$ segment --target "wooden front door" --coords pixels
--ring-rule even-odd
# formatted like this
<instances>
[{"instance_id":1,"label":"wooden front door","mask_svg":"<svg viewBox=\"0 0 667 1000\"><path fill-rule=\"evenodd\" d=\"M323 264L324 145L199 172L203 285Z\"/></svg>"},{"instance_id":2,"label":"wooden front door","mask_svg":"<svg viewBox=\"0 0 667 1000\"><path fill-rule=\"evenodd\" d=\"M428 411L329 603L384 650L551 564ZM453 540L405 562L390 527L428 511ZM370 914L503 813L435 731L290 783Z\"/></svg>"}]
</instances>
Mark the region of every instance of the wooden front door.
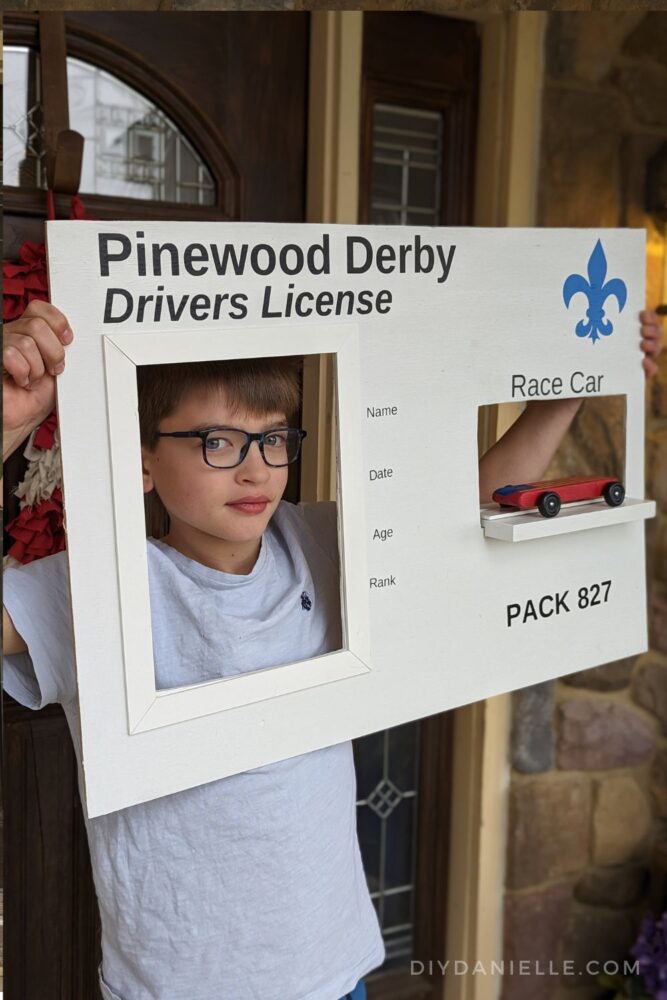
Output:
<instances>
[{"instance_id":1,"label":"wooden front door","mask_svg":"<svg viewBox=\"0 0 667 1000\"><path fill-rule=\"evenodd\" d=\"M384 225L441 226L471 225L480 41L473 22L420 13L373 12L364 14L360 153L359 222ZM452 768L453 712L445 712L357 739L354 744L358 786L358 826L364 866L385 939L387 958L383 968L372 973L368 981L369 1000L435 1000L443 995L443 981L436 961L445 959ZM443 670L456 670L456 664L443 662Z\"/></svg>"},{"instance_id":2,"label":"wooden front door","mask_svg":"<svg viewBox=\"0 0 667 1000\"><path fill-rule=\"evenodd\" d=\"M206 218L299 222L305 219L306 135L309 14L68 13L65 18L68 57L77 86L70 85L70 128L83 131L80 121L92 122L96 160L87 163L80 193L91 217L125 219ZM35 714L4 694L5 997L11 1000L88 1000L99 997L97 970L100 959L100 925L69 731L61 706L52 705ZM45 195L39 184L39 85L36 70L40 45L38 17L34 15L10 15L4 18L6 57L18 59L16 75L7 67L5 101L25 106L12 123L27 145L5 187L5 258L14 259L23 240L43 241ZM124 123L126 100L111 103L99 94L113 86L129 89L147 102L141 115ZM11 489L22 477L25 466L20 447L5 470L7 515L10 519L18 510ZM177 168L165 152L180 142ZM123 139L123 156L117 154L119 128ZM60 213L66 214L67 199L59 199Z\"/></svg>"}]
</instances>

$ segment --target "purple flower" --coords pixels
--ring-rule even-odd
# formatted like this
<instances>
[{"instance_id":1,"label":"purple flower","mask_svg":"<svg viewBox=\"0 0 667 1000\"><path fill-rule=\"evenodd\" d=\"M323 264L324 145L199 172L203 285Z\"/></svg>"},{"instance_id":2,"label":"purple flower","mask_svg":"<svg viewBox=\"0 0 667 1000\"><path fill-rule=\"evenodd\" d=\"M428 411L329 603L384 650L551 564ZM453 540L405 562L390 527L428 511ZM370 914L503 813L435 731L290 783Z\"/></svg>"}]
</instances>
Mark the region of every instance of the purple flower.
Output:
<instances>
[{"instance_id":1,"label":"purple flower","mask_svg":"<svg viewBox=\"0 0 667 1000\"><path fill-rule=\"evenodd\" d=\"M640 926L640 931L636 941L630 951L632 956L637 959L640 974L643 978L644 984L650 995L657 1000L667 1000L667 910L657 921L650 916L645 917Z\"/></svg>"}]
</instances>

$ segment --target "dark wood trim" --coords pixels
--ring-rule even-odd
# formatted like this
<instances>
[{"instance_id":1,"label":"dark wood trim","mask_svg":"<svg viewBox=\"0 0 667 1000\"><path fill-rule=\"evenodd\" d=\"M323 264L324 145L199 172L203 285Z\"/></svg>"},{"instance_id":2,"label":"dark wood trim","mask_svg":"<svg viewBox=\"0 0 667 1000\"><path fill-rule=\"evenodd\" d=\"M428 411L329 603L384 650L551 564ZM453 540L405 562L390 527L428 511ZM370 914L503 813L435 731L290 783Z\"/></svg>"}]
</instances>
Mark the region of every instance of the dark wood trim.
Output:
<instances>
[{"instance_id":1,"label":"dark wood trim","mask_svg":"<svg viewBox=\"0 0 667 1000\"><path fill-rule=\"evenodd\" d=\"M3 772L4 856L12 860L4 869L6 921L4 939L5 997L9 1000L35 997L66 998L70 1000L97 1000L100 992L91 993L90 984L97 983L97 966L101 959L101 929L77 786L77 765L66 719L61 705L51 704L38 713L25 709L3 692L4 739ZM45 922L44 912L60 915L58 921Z\"/></svg>"},{"instance_id":2,"label":"dark wood trim","mask_svg":"<svg viewBox=\"0 0 667 1000\"><path fill-rule=\"evenodd\" d=\"M2 691L3 716L5 725L9 725L16 722L24 721L26 717L26 712L31 711L26 709L4 691ZM61 718L65 715L60 705L56 704L50 704L39 710L39 719ZM5 784L2 788L6 788Z\"/></svg>"},{"instance_id":3,"label":"dark wood trim","mask_svg":"<svg viewBox=\"0 0 667 1000\"><path fill-rule=\"evenodd\" d=\"M39 15L40 62L39 62L41 85L46 172L49 187L53 189L53 182L59 133L69 129L69 111L66 66L66 51L64 17L62 13L44 12Z\"/></svg>"},{"instance_id":4,"label":"dark wood trim","mask_svg":"<svg viewBox=\"0 0 667 1000\"><path fill-rule=\"evenodd\" d=\"M417 11L373 11L364 13L363 52L363 72L368 77L386 77L411 86L444 87L463 91L473 85L479 49L479 26L475 22L453 16L444 17Z\"/></svg>"},{"instance_id":5,"label":"dark wood trim","mask_svg":"<svg viewBox=\"0 0 667 1000\"><path fill-rule=\"evenodd\" d=\"M361 97L360 138L359 223L370 223L373 106L380 101L442 112L444 129L440 224L449 226L472 225L473 214L474 173L479 76L479 44L475 25L420 13L374 13L364 15L364 50ZM453 711L427 717L420 722L420 744L413 960L424 963L425 971L418 975L405 968L374 972L368 983L369 1000L435 1000L442 995L442 977L436 964L431 975L427 962L445 961L447 916L454 718Z\"/></svg>"},{"instance_id":6,"label":"dark wood trim","mask_svg":"<svg viewBox=\"0 0 667 1000\"><path fill-rule=\"evenodd\" d=\"M444 157L442 179L440 225L471 225L473 218L474 174L480 58L479 41L476 26L470 22L421 13L403 12L374 12L364 14L363 69L362 79L360 143L359 223L368 223L370 218L373 107L376 102L398 103L442 112L444 129L443 141Z\"/></svg>"},{"instance_id":7,"label":"dark wood trim","mask_svg":"<svg viewBox=\"0 0 667 1000\"><path fill-rule=\"evenodd\" d=\"M182 90L133 51L108 38L80 25L68 23L66 27L67 54L92 64L113 74L144 95L164 111L187 137L211 171L216 185L217 198L215 205L203 206L152 202L144 204L138 199L118 199L84 193L93 215L93 199L101 199L96 208L99 218L129 218L240 219L242 212L242 186L240 174L233 158L216 126ZM4 17L5 43L38 48L38 16L31 14L12 14ZM6 195L5 206L7 211L30 214L44 214L43 206L38 212L39 190L28 205L17 200L17 188L5 188ZM156 215L150 214L150 204L155 206ZM107 210L101 205L102 201L110 206Z\"/></svg>"},{"instance_id":8,"label":"dark wood trim","mask_svg":"<svg viewBox=\"0 0 667 1000\"><path fill-rule=\"evenodd\" d=\"M441 194L440 225L470 225L473 217L474 162L476 139L473 124L476 118L477 94L476 88L463 93L427 86L407 85L390 79L364 78L362 84L361 136L359 194L359 223L369 224L372 174L373 110L375 104L383 102L408 105L419 109L440 111L443 117L443 142L444 158L441 179Z\"/></svg>"},{"instance_id":9,"label":"dark wood trim","mask_svg":"<svg viewBox=\"0 0 667 1000\"><path fill-rule=\"evenodd\" d=\"M154 220L231 221L229 216L222 210L213 206L204 206L113 197L106 195L81 193L88 216L92 219L128 220L147 221ZM4 210L6 214L44 218L46 214L46 191L41 189L30 189L7 186L4 189ZM60 195L55 198L57 218L68 218L70 209L70 196Z\"/></svg>"},{"instance_id":10,"label":"dark wood trim","mask_svg":"<svg viewBox=\"0 0 667 1000\"><path fill-rule=\"evenodd\" d=\"M448 898L448 879L453 749L454 712L445 712L422 719L421 727L417 868L416 877L416 908L418 915L415 928L414 959L425 963L444 959L446 921Z\"/></svg>"}]
</instances>

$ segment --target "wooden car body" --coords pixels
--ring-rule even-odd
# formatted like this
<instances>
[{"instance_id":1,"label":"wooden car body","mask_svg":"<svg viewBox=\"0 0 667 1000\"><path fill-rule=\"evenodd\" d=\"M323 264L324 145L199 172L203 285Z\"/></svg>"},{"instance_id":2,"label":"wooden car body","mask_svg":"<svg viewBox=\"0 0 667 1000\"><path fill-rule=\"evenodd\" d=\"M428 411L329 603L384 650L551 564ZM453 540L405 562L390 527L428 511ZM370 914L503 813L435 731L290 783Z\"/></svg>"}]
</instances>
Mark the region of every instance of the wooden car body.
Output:
<instances>
[{"instance_id":1,"label":"wooden car body","mask_svg":"<svg viewBox=\"0 0 667 1000\"><path fill-rule=\"evenodd\" d=\"M562 503L599 499L603 497L606 486L620 481L616 477L583 476L572 476L559 479L516 485L508 485L495 490L491 498L504 507L509 507L525 510L537 507L540 497L547 493L556 493Z\"/></svg>"}]
</instances>

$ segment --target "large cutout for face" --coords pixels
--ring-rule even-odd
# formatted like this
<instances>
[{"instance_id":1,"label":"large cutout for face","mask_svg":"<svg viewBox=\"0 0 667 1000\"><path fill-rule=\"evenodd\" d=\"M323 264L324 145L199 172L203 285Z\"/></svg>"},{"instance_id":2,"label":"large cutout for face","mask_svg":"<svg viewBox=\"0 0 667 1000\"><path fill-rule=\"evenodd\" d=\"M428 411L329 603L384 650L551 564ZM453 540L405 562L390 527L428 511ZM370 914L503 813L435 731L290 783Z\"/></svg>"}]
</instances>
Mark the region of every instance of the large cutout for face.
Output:
<instances>
[{"instance_id":1,"label":"large cutout for face","mask_svg":"<svg viewBox=\"0 0 667 1000\"><path fill-rule=\"evenodd\" d=\"M88 816L93 816L545 679L639 652L646 646L643 520L653 512L643 495L643 376L638 345L638 314L643 305L643 232L326 227L203 223L56 223L47 225L52 300L68 316L76 335L58 388L64 485ZM137 378L140 366L320 354L334 356L337 401L337 525L340 568L341 644L326 654L193 684L155 685L143 489L161 477L160 487L189 525L199 520L198 474L180 477L177 461L142 471ZM547 519L533 509L506 517L510 531L492 530L478 494L477 411L488 404L569 397L625 396L624 504L601 503ZM205 530L216 521L202 489ZM189 411L181 429L164 422L163 430L197 430ZM204 549L194 547L186 555L206 568ZM187 441L161 438L173 448Z\"/></svg>"},{"instance_id":2,"label":"large cutout for face","mask_svg":"<svg viewBox=\"0 0 667 1000\"><path fill-rule=\"evenodd\" d=\"M324 655L342 649L339 555L337 533L336 502L292 504L285 498L291 473L298 477L302 452L316 448L316 437L302 427L300 396L304 359L273 357L137 367L143 486L146 506L153 657L156 691L240 676ZM294 561L289 553L294 529L302 536L306 559Z\"/></svg>"}]
</instances>

